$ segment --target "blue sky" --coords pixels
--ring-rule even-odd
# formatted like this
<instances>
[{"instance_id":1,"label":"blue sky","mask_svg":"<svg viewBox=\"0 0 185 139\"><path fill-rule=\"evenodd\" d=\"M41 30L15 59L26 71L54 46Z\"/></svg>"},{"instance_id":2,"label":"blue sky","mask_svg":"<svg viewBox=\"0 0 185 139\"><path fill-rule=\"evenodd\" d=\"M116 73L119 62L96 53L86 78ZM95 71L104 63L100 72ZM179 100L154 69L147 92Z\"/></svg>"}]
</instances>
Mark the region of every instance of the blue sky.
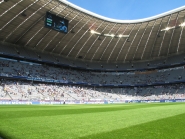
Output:
<instances>
[{"instance_id":1,"label":"blue sky","mask_svg":"<svg viewBox=\"0 0 185 139\"><path fill-rule=\"evenodd\" d=\"M152 16L171 10L185 5L185 0L67 0L70 2L74 3L74 4L79 6L90 11L106 17L117 19L127 20L136 19L146 18Z\"/></svg>"}]
</instances>

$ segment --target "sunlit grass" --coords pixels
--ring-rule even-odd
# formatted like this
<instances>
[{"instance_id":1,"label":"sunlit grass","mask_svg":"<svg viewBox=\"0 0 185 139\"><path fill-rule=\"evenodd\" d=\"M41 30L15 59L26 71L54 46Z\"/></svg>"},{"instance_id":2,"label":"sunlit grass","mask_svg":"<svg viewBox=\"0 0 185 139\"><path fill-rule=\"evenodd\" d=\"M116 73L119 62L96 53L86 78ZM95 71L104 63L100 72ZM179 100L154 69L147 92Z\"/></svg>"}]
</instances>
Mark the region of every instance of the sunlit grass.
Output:
<instances>
[{"instance_id":1,"label":"sunlit grass","mask_svg":"<svg viewBox=\"0 0 185 139\"><path fill-rule=\"evenodd\" d=\"M52 105L46 106L47 105L39 106L41 105L32 106L34 105L20 106L16 105L6 106L0 105L0 136L4 139L45 139L43 138L52 139L66 139L79 138L96 139L100 138L104 139L111 138L125 138L154 139L159 138L163 139L176 138L181 138L185 137L184 129L185 121L185 103L160 103L156 104L127 104L105 105L66 105L56 106Z\"/></svg>"}]
</instances>

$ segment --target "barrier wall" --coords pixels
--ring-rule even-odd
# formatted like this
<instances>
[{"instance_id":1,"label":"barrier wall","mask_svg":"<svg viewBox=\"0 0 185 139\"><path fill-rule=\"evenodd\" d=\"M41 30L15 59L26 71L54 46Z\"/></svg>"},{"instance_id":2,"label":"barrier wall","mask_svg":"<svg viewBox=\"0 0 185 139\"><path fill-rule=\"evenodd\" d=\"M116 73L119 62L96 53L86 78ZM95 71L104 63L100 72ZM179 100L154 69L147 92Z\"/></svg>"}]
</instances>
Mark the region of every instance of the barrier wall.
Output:
<instances>
[{"instance_id":1,"label":"barrier wall","mask_svg":"<svg viewBox=\"0 0 185 139\"><path fill-rule=\"evenodd\" d=\"M108 100L92 101L78 101L80 100L72 101L65 101L65 104L110 104L127 103L170 103L181 102L185 102L185 99L166 99L162 100L122 100L118 101ZM0 105L63 105L64 103L64 101L14 101L0 100Z\"/></svg>"},{"instance_id":2,"label":"barrier wall","mask_svg":"<svg viewBox=\"0 0 185 139\"><path fill-rule=\"evenodd\" d=\"M161 100L126 100L125 103L163 103L176 102L185 102L185 99L163 99Z\"/></svg>"},{"instance_id":3,"label":"barrier wall","mask_svg":"<svg viewBox=\"0 0 185 139\"><path fill-rule=\"evenodd\" d=\"M169 82L157 82L149 84L132 84L134 85L128 84L96 84L81 82L72 82L64 80L57 80L47 79L37 78L29 77L17 76L5 75L1 75L0 73L0 78L18 79L20 80L29 81L33 81L47 83L55 83L59 84L72 85L83 85L87 86L100 87L141 87L150 86L167 85L172 84L185 83L185 80L176 80Z\"/></svg>"}]
</instances>

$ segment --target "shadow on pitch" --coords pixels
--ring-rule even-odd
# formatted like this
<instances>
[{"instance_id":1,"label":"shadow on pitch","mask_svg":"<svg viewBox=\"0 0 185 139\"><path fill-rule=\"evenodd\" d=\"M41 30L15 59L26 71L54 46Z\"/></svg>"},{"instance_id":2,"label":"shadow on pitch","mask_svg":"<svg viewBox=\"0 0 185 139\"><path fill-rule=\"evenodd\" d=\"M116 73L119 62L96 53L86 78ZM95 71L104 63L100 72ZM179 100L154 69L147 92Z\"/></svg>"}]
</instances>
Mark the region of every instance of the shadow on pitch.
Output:
<instances>
[{"instance_id":1,"label":"shadow on pitch","mask_svg":"<svg viewBox=\"0 0 185 139\"><path fill-rule=\"evenodd\" d=\"M0 139L14 139L14 137L12 137L9 135L1 131L0 132Z\"/></svg>"}]
</instances>

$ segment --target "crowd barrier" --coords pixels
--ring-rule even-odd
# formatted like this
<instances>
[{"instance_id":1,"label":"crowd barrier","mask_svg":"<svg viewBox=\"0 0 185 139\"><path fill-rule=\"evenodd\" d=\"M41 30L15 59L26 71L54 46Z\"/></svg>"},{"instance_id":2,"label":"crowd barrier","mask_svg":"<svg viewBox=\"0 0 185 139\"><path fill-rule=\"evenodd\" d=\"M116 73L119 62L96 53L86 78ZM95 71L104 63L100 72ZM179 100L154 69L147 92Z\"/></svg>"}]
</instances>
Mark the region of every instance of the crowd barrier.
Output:
<instances>
[{"instance_id":1,"label":"crowd barrier","mask_svg":"<svg viewBox=\"0 0 185 139\"><path fill-rule=\"evenodd\" d=\"M0 100L0 105L56 105L73 104L110 104L127 103L170 103L181 102L185 102L185 99L164 99L162 100L122 100L118 101L117 99L117 101L111 100L107 100L91 101L82 101L78 100L74 101L12 101L4 100Z\"/></svg>"},{"instance_id":2,"label":"crowd barrier","mask_svg":"<svg viewBox=\"0 0 185 139\"><path fill-rule=\"evenodd\" d=\"M45 79L39 78L18 76L2 75L0 75L0 78L7 78L14 79L18 79L26 81L34 81L36 82L51 83L63 84L68 85L83 85L87 86L100 87L140 87L151 86L168 85L181 83L185 83L185 80L175 80L171 82L158 82L147 84L131 84L133 85L127 84L95 84L83 82L74 82L63 80L59 80Z\"/></svg>"},{"instance_id":3,"label":"crowd barrier","mask_svg":"<svg viewBox=\"0 0 185 139\"><path fill-rule=\"evenodd\" d=\"M75 69L89 70L94 71L115 71L115 70L119 72L123 72L138 71L143 71L150 70L161 69L168 68L176 66L182 66L180 65L184 66L185 64L185 62L174 63L172 64L167 64L157 65L153 67L152 66L143 68L139 68L125 69L110 69L94 68L84 67L73 65L68 64L64 63L56 62L45 60L38 59L29 57L27 57L19 55L15 55L4 52L0 52L0 57L3 57L13 59L27 61L38 63L43 63L54 65L58 65L64 67L71 67Z\"/></svg>"},{"instance_id":4,"label":"crowd barrier","mask_svg":"<svg viewBox=\"0 0 185 139\"><path fill-rule=\"evenodd\" d=\"M163 103L176 102L185 102L185 99L163 99L161 100L126 100L125 103Z\"/></svg>"}]
</instances>

